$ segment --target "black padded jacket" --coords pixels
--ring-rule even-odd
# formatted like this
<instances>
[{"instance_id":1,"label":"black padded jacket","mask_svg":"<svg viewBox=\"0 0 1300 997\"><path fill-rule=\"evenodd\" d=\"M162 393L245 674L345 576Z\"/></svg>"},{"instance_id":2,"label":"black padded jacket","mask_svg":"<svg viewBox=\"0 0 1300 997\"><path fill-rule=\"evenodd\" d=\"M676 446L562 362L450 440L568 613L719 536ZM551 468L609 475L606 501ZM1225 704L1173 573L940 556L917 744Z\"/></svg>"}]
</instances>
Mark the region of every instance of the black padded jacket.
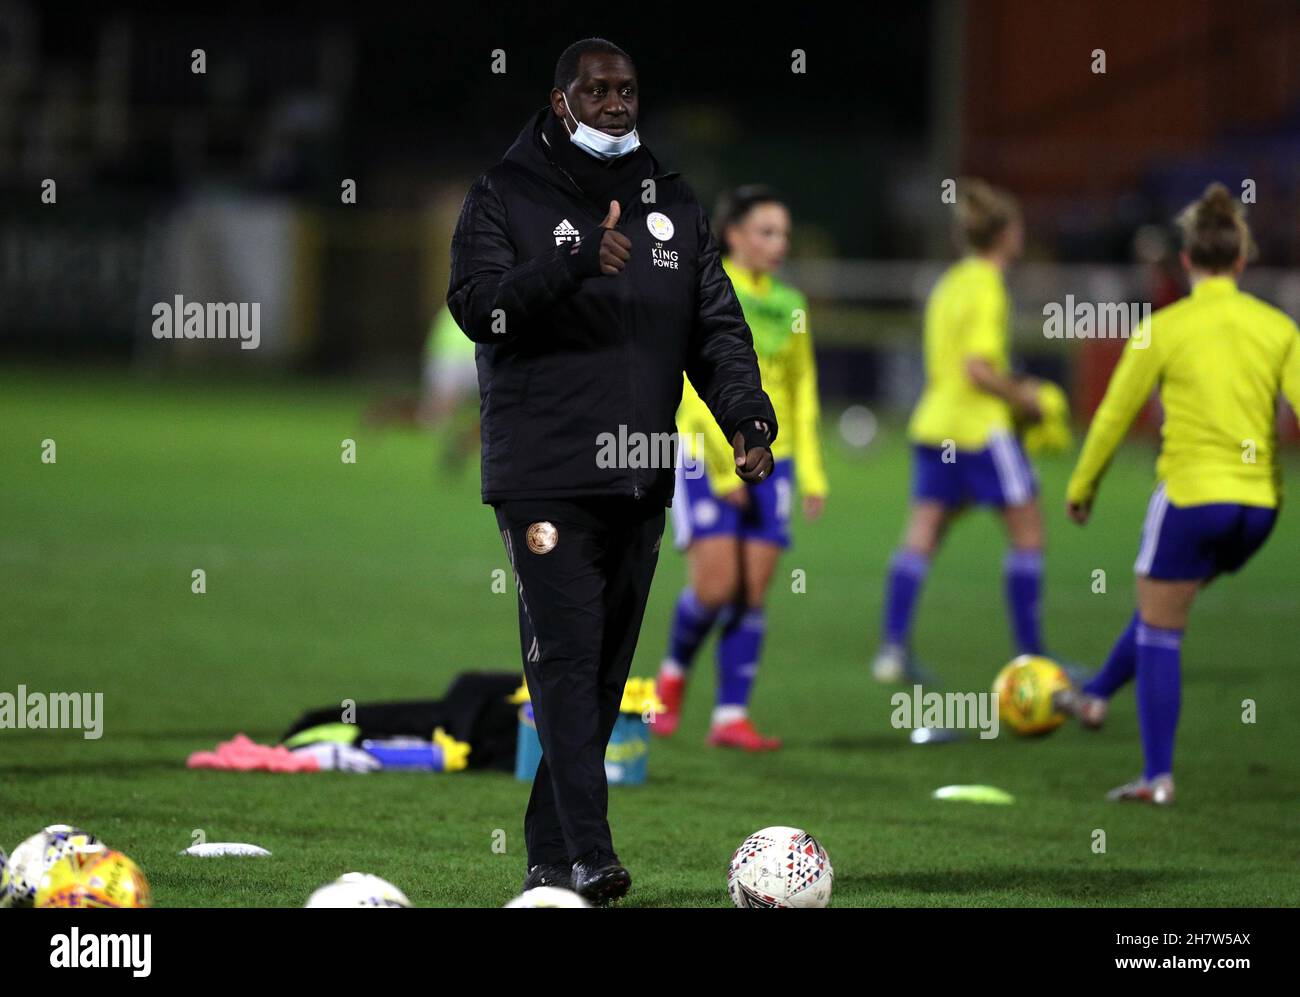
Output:
<instances>
[{"instance_id":1,"label":"black padded jacket","mask_svg":"<svg viewBox=\"0 0 1300 997\"><path fill-rule=\"evenodd\" d=\"M620 204L619 228L631 241L631 259L619 275L600 275L597 254L603 216L551 154L542 127L547 108L532 117L502 160L476 181L466 197L452 242L448 305L459 326L475 344L481 401L483 501L618 495L671 501L675 474L662 444L674 431L684 372L709 407L728 442L746 419L766 422L774 440L777 420L762 385L750 332L698 200L676 173L663 173L651 156L648 181Z\"/></svg>"}]
</instances>

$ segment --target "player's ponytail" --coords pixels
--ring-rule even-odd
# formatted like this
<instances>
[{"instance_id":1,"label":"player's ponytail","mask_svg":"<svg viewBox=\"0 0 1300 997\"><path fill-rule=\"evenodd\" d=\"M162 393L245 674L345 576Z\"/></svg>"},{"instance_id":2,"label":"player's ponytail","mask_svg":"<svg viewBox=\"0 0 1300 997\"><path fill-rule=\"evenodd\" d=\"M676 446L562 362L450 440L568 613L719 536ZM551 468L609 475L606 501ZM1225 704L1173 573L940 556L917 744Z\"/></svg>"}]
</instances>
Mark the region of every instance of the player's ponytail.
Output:
<instances>
[{"instance_id":1,"label":"player's ponytail","mask_svg":"<svg viewBox=\"0 0 1300 997\"><path fill-rule=\"evenodd\" d=\"M1253 252L1253 244L1241 204L1223 184L1215 182L1208 186L1200 198L1189 205L1178 216L1177 222L1182 234L1184 252L1194 267L1209 273L1222 273L1232 270L1240 259L1249 257Z\"/></svg>"},{"instance_id":2,"label":"player's ponytail","mask_svg":"<svg viewBox=\"0 0 1300 997\"><path fill-rule=\"evenodd\" d=\"M954 236L958 247L962 252L983 252L993 247L1006 227L1020 219L1020 209L1014 197L1007 192L994 187L981 179L965 178L957 180L955 211Z\"/></svg>"}]
</instances>

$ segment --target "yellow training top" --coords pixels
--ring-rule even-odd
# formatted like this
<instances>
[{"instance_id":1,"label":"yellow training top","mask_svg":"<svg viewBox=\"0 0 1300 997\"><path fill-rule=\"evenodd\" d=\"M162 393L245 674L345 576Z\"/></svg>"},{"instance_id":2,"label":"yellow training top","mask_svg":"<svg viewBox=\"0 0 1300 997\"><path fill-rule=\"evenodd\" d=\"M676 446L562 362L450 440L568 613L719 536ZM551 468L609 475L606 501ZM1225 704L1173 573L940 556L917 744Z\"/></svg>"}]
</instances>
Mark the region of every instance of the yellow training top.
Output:
<instances>
[{"instance_id":1,"label":"yellow training top","mask_svg":"<svg viewBox=\"0 0 1300 997\"><path fill-rule=\"evenodd\" d=\"M827 490L819 433L819 406L815 363L808 324L806 299L800 291L765 274L745 270L727 258L722 263L730 278L752 334L763 387L771 401L781 430L772 447L774 459L794 457L797 487L803 495L824 496ZM733 444L724 438L710 412L688 381L684 381L683 396L677 417L678 431L688 452L693 458L696 433L705 440L704 461L710 485L716 494L726 494L744 485L736 475Z\"/></svg>"},{"instance_id":2,"label":"yellow training top","mask_svg":"<svg viewBox=\"0 0 1300 997\"><path fill-rule=\"evenodd\" d=\"M911 441L936 448L951 439L958 449L982 450L994 432L1011 432L1013 421L1008 403L976 386L969 378L965 366L969 358L984 358L999 373L1008 371L1008 329L1010 306L1001 271L989 262L972 255L948 268L930 294L924 317L925 388L908 426Z\"/></svg>"},{"instance_id":3,"label":"yellow training top","mask_svg":"<svg viewBox=\"0 0 1300 997\"><path fill-rule=\"evenodd\" d=\"M1218 276L1198 281L1190 296L1157 311L1128 343L1091 424L1084 447L1067 489L1068 502L1091 502L1104 471L1131 422L1158 383L1164 414L1161 449L1155 470L1171 502L1179 506L1220 503L1275 507L1280 499L1280 469L1276 462L1276 401L1280 389L1295 407L1300 406L1300 330L1285 313L1238 289L1232 277Z\"/></svg>"}]
</instances>

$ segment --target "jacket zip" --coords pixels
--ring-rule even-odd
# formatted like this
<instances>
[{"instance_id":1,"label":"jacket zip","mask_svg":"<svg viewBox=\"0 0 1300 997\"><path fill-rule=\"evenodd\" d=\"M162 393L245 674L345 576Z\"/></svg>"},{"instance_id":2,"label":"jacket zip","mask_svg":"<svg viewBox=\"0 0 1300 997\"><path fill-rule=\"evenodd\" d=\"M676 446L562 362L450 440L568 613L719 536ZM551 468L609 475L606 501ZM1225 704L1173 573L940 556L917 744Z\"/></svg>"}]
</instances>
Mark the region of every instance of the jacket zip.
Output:
<instances>
[{"instance_id":1,"label":"jacket zip","mask_svg":"<svg viewBox=\"0 0 1300 997\"><path fill-rule=\"evenodd\" d=\"M627 299L629 295L626 292L623 296L628 320L628 339L627 343L631 406L629 426L634 425L636 421L636 412L637 402L635 362L636 358L635 343L635 313L631 302ZM632 467L633 499L638 501L642 494L639 487L639 468Z\"/></svg>"},{"instance_id":2,"label":"jacket zip","mask_svg":"<svg viewBox=\"0 0 1300 997\"><path fill-rule=\"evenodd\" d=\"M635 424L636 408L636 393L634 333L635 318L631 304L623 295L623 303L627 312L629 330L627 346L629 379L629 395L632 401L629 419L627 425L630 427ZM595 212L588 206L587 196L575 179L562 167L547 156L547 160L553 168L565 178L582 199L581 207L594 216ZM639 468L630 468L632 475L632 497L638 501L641 497ZM653 175L650 179L656 182L669 179L679 175L676 171Z\"/></svg>"}]
</instances>

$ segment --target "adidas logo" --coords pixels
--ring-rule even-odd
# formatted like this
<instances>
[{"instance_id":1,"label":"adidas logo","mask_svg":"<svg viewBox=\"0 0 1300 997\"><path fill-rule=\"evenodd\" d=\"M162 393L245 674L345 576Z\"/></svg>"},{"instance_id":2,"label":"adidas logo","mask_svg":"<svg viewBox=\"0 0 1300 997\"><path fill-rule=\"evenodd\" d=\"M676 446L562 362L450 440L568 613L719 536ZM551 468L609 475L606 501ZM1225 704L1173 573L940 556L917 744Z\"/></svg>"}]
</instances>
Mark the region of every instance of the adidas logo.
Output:
<instances>
[{"instance_id":1,"label":"adidas logo","mask_svg":"<svg viewBox=\"0 0 1300 997\"><path fill-rule=\"evenodd\" d=\"M566 243L577 242L579 238L578 230L565 218L553 231L556 246Z\"/></svg>"}]
</instances>

